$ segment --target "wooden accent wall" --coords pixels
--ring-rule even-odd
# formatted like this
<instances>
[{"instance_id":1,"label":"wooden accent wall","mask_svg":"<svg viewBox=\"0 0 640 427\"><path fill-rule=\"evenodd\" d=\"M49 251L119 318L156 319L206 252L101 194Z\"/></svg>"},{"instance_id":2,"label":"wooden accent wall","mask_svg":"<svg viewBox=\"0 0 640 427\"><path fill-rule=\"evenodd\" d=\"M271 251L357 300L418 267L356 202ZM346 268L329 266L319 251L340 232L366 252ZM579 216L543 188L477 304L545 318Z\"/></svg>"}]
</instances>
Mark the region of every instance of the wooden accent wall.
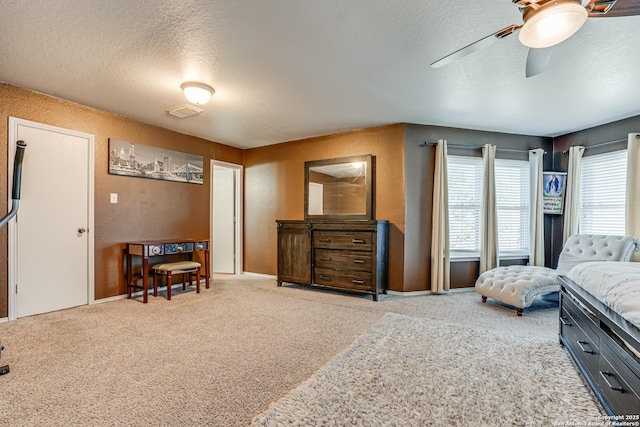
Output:
<instances>
[{"instance_id":1,"label":"wooden accent wall","mask_svg":"<svg viewBox=\"0 0 640 427\"><path fill-rule=\"evenodd\" d=\"M133 240L188 237L199 238L210 238L210 160L215 159L242 165L242 150L182 134L42 94L0 83L0 148L4 154L0 158L0 211L7 212L7 144L8 116L15 117L95 135L95 230L89 231L94 233L95 245L95 299L120 295L125 292L122 268L122 242ZM112 138L204 156L204 184L200 185L108 175L108 138ZM0 233L0 318L8 316L7 299L7 228L3 227ZM118 193L118 204L111 204L109 200L110 193ZM39 173L25 168L23 174Z\"/></svg>"},{"instance_id":2,"label":"wooden accent wall","mask_svg":"<svg viewBox=\"0 0 640 427\"><path fill-rule=\"evenodd\" d=\"M404 178L404 127L401 123L291 142L246 150L244 154L245 190L244 271L276 275L277 268L276 247L277 241L276 220L295 220L304 219L304 162L308 161L367 154L375 155L374 193L374 219L390 220L389 241L389 289L402 291L404 287L403 273L404 267L404 205L405 201Z\"/></svg>"}]
</instances>

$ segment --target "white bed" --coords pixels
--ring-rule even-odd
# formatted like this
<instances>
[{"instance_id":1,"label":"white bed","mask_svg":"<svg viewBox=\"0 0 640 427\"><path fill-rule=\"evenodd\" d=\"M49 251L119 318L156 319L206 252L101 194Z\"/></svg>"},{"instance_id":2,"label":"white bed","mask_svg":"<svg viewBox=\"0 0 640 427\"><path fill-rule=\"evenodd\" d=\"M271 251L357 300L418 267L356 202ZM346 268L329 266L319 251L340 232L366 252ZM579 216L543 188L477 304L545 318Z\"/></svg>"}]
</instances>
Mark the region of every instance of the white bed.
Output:
<instances>
[{"instance_id":1,"label":"white bed","mask_svg":"<svg viewBox=\"0 0 640 427\"><path fill-rule=\"evenodd\" d=\"M569 272L567 276L607 306L619 314L629 322L640 328L640 263L628 262L589 262L574 266Z\"/></svg>"}]
</instances>

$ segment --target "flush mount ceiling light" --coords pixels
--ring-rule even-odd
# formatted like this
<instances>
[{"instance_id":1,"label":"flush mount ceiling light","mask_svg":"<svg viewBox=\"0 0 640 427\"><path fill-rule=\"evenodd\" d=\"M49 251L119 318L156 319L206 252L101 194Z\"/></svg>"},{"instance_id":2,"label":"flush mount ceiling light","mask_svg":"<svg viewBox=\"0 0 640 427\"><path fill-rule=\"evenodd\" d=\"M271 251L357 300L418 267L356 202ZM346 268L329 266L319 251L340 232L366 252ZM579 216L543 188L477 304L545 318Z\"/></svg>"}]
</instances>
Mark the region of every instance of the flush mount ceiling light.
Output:
<instances>
[{"instance_id":1,"label":"flush mount ceiling light","mask_svg":"<svg viewBox=\"0 0 640 427\"><path fill-rule=\"evenodd\" d=\"M573 0L558 0L542 4L537 8L531 7L526 9L523 15L524 23L518 37L521 43L532 48L544 48L556 45L567 39L580 29L588 18L588 11L583 7L579 1Z\"/></svg>"},{"instance_id":2,"label":"flush mount ceiling light","mask_svg":"<svg viewBox=\"0 0 640 427\"><path fill-rule=\"evenodd\" d=\"M215 92L213 88L203 83L195 82L194 81L182 83L180 87L183 91L186 98L191 102L197 105L203 104L207 103Z\"/></svg>"}]
</instances>

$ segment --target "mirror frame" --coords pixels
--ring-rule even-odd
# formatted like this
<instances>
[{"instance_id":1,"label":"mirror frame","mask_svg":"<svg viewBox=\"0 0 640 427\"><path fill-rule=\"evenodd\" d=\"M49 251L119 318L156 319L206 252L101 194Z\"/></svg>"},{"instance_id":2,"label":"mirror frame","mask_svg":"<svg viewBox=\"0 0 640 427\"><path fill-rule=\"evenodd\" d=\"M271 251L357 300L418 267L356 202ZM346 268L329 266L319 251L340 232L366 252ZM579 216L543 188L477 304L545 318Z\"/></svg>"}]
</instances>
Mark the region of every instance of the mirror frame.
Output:
<instances>
[{"instance_id":1,"label":"mirror frame","mask_svg":"<svg viewBox=\"0 0 640 427\"><path fill-rule=\"evenodd\" d=\"M369 220L373 219L373 209L374 173L375 169L374 164L374 157L370 154L365 155L359 155L346 157L309 161L305 162L304 197L304 220L320 219L343 220ZM309 200L309 186L310 168L317 166L321 166L345 163L353 163L356 162L363 162L365 170L366 214L323 215L312 215L308 214Z\"/></svg>"}]
</instances>

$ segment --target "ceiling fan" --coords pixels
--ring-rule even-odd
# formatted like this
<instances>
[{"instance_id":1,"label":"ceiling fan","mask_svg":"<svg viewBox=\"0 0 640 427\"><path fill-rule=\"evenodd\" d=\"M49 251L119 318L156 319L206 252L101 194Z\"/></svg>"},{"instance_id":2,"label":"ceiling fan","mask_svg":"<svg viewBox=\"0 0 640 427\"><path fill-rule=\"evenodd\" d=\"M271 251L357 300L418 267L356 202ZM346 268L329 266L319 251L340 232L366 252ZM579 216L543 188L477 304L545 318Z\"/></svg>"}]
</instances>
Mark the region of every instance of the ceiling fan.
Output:
<instances>
[{"instance_id":1,"label":"ceiling fan","mask_svg":"<svg viewBox=\"0 0 640 427\"><path fill-rule=\"evenodd\" d=\"M529 48L526 64L526 77L532 77L544 71L550 61L554 46L567 39L580 29L588 18L629 16L640 15L640 0L586 0L582 2L578 0L511 0L514 4L518 6L523 15L523 25L511 25L460 49L432 63L430 67L439 68L469 54L481 49L520 30L518 38L521 43Z\"/></svg>"}]
</instances>

